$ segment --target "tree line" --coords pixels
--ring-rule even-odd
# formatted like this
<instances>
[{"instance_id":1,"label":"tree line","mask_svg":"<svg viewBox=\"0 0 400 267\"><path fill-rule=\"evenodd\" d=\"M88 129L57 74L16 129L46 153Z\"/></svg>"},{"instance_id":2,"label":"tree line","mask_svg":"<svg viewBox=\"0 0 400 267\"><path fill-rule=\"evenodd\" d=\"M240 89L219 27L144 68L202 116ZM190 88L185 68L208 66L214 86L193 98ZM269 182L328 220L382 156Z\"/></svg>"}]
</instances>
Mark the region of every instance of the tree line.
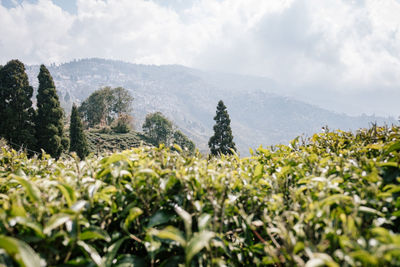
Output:
<instances>
[{"instance_id":1,"label":"tree line","mask_svg":"<svg viewBox=\"0 0 400 267\"><path fill-rule=\"evenodd\" d=\"M82 135L72 131L83 131L82 127L70 127L70 138L67 137L64 131L64 112L60 105L60 103L52 76L45 66L41 64L38 76L39 85L36 97L36 109L33 108L33 104L31 99L33 95L33 87L29 85L28 77L26 73L24 64L18 60L11 60L4 66L0 66L0 136L6 139L13 148L18 149L26 149L30 155L36 154L43 150L55 158L59 158L62 152L66 151L75 152L82 158L88 153L87 147L85 139L81 140L77 140L73 137ZM80 120L80 118L71 116L71 124L77 124L76 120Z\"/></svg>"},{"instance_id":2,"label":"tree line","mask_svg":"<svg viewBox=\"0 0 400 267\"><path fill-rule=\"evenodd\" d=\"M0 136L6 139L12 147L18 149L25 148L30 155L43 150L54 158L58 158L64 151L76 152L80 158L84 158L88 153L88 147L83 129L85 124L87 128L99 126L108 127L119 134L129 132L132 122L132 118L129 114L132 109L133 98L126 89L119 87L115 88L105 87L95 91L78 107L73 104L70 120L69 138L65 135L64 126L64 119L65 115L60 103L52 76L45 66L41 64L38 76L39 85L36 97L36 110L32 105L33 88L29 84L24 64L18 60L11 60L4 66L0 66ZM149 143L156 145L164 144L168 146L176 144L188 151L192 152L196 149L194 143L160 112L156 112L147 115L142 128ZM208 143L212 155L231 154L236 150L230 125L230 119L225 106L221 99L218 104L215 119L214 133Z\"/></svg>"},{"instance_id":3,"label":"tree line","mask_svg":"<svg viewBox=\"0 0 400 267\"><path fill-rule=\"evenodd\" d=\"M129 125L132 119L127 113L132 109L131 105L133 98L126 89L120 87L112 89L111 87L105 87L92 93L82 104L79 108L79 110L87 127L94 127L99 126L104 130L107 126L111 126L112 130L118 133L123 133L129 131ZM157 146L163 144L168 147L173 147L174 143L193 154L196 145L173 123L160 112L155 112L147 115L142 126L143 131L147 141L151 144ZM214 134L210 139L208 143L212 155L229 154L235 153L236 149L230 125L231 121L227 109L222 100L219 100L217 107L216 115L214 119L216 122L213 128Z\"/></svg>"},{"instance_id":4,"label":"tree line","mask_svg":"<svg viewBox=\"0 0 400 267\"><path fill-rule=\"evenodd\" d=\"M103 133L109 133L112 131L116 133L126 133L131 130L133 118L129 114L132 110L132 105L133 98L126 89L119 87L113 89L110 87L105 87L95 91L84 101L78 109L87 128L94 128ZM160 112L155 112L147 115L142 126L146 142L156 146L163 144L168 147L172 147L176 144L189 153L193 153L195 149L194 143L184 134L180 131L176 125L169 120Z\"/></svg>"},{"instance_id":5,"label":"tree line","mask_svg":"<svg viewBox=\"0 0 400 267\"><path fill-rule=\"evenodd\" d=\"M83 102L79 108L80 113L82 114L84 120L88 123L88 127L94 127L97 125L112 125L112 123L117 121L128 114L132 111L132 104L133 98L130 94L129 91L121 87L113 88L107 86L95 91Z\"/></svg>"}]
</instances>

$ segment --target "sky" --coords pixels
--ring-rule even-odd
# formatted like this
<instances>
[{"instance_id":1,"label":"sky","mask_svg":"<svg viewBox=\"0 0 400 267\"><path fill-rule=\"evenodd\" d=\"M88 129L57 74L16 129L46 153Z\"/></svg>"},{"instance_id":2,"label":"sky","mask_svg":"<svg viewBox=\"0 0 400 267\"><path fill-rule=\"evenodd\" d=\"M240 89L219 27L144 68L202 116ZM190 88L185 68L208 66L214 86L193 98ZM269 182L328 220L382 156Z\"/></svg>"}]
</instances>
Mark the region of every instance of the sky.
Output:
<instances>
[{"instance_id":1,"label":"sky","mask_svg":"<svg viewBox=\"0 0 400 267\"><path fill-rule=\"evenodd\" d=\"M400 17L400 0L158 0L0 0L0 64L4 64L11 59L17 58L28 64L46 64L67 62L74 59L97 57L144 64L179 64L199 69L267 77L279 84L278 93L291 96L342 113L354 114L400 115Z\"/></svg>"}]
</instances>

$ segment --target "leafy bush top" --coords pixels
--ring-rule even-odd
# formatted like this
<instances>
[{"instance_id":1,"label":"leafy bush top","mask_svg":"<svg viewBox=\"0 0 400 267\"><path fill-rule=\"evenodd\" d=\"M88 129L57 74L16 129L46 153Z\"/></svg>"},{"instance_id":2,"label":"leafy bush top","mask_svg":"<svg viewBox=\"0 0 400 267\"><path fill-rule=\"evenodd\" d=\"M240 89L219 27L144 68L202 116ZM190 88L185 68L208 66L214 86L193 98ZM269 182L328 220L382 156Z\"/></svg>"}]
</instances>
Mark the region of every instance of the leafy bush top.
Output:
<instances>
[{"instance_id":1,"label":"leafy bush top","mask_svg":"<svg viewBox=\"0 0 400 267\"><path fill-rule=\"evenodd\" d=\"M71 157L56 161L49 157L29 159L24 155L4 147L0 153L0 263L10 266L17 264L28 266L59 265L70 266L174 266L178 264L189 266L324 266L390 266L400 266L400 238L399 231L400 203L399 196L400 128L372 128L355 134L340 131L317 134L307 141L295 139L288 146L280 145L270 149L260 148L247 158L240 158L236 155L207 159L198 154L193 157L163 148L141 147L119 153L88 157L84 162Z\"/></svg>"}]
</instances>

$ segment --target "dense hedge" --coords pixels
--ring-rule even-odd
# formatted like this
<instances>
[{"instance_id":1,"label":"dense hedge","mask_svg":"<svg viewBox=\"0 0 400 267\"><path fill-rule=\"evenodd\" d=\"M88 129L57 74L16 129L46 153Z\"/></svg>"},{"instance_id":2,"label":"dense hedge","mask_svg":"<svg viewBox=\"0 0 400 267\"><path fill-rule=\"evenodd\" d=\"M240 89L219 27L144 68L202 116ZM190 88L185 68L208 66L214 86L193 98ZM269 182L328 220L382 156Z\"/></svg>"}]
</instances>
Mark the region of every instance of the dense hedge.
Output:
<instances>
[{"instance_id":1,"label":"dense hedge","mask_svg":"<svg viewBox=\"0 0 400 267\"><path fill-rule=\"evenodd\" d=\"M56 161L50 157L31 159L4 146L0 154L0 262L7 266L19 265L32 266L176 266L180 264L184 266L305 266L400 266L400 203L399 196L400 128L373 128L355 134L339 131L314 135L310 140L295 139L289 146L282 145L269 149L260 148L249 158L234 156L207 159L199 155L192 157L162 148L142 148L101 156L92 156L81 162L72 157Z\"/></svg>"},{"instance_id":2,"label":"dense hedge","mask_svg":"<svg viewBox=\"0 0 400 267\"><path fill-rule=\"evenodd\" d=\"M88 142L90 152L98 153L108 151L119 151L128 149L138 147L143 144L145 145L148 144L145 139L145 137L140 134L136 132L124 133L125 134L116 133L110 134L112 133L105 133L93 131L84 131ZM103 130L107 131L107 128L103 128Z\"/></svg>"}]
</instances>

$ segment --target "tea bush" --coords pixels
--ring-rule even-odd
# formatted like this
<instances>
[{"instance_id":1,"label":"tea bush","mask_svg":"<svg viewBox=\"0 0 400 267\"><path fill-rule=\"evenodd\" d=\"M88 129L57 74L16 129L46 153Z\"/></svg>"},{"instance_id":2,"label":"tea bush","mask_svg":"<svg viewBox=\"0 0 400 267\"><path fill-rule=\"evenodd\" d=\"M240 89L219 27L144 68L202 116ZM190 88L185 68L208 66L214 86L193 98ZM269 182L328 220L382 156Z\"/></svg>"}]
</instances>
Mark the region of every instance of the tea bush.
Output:
<instances>
[{"instance_id":1,"label":"tea bush","mask_svg":"<svg viewBox=\"0 0 400 267\"><path fill-rule=\"evenodd\" d=\"M235 155L208 159L199 154L191 156L164 148L140 147L118 153L93 155L82 161L72 156L56 161L48 156L41 158L30 158L5 146L0 153L0 265L13 266L244 266L400 266L400 201L398 197L400 192L400 128L373 127L353 133L339 131L316 134L308 140L295 139L288 145L280 145L267 149L261 147L245 159Z\"/></svg>"}]
</instances>

